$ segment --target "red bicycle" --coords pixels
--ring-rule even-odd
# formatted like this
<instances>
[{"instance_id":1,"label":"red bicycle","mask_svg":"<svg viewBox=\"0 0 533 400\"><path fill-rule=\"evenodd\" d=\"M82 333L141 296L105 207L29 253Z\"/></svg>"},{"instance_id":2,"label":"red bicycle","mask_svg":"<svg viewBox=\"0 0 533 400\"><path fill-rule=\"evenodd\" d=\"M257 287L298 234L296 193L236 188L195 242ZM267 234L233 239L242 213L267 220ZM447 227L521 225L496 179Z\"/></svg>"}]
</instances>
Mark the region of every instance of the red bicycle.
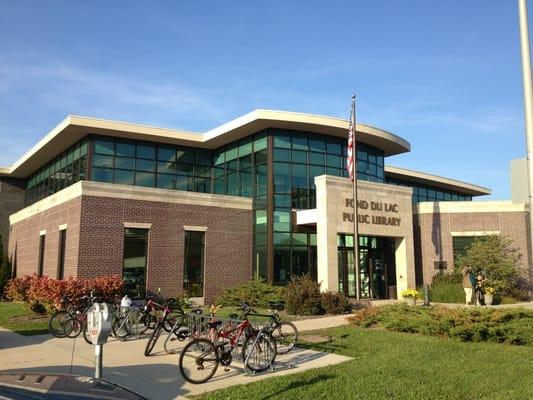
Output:
<instances>
[{"instance_id":1,"label":"red bicycle","mask_svg":"<svg viewBox=\"0 0 533 400\"><path fill-rule=\"evenodd\" d=\"M179 370L184 379L193 384L200 384L206 382L214 376L219 364L223 364L226 372L233 359L232 354L233 350L238 347L243 337L242 346L242 358L246 368L254 372L260 372L270 368L273 364L277 354L276 343L267 327L258 331L254 329L248 318L248 314L255 311L244 303L241 308L243 314L241 322L227 324L220 329L221 321L214 318L214 311L211 318L207 323L209 330L208 338L196 338L187 344L180 354L179 363Z\"/></svg>"}]
</instances>

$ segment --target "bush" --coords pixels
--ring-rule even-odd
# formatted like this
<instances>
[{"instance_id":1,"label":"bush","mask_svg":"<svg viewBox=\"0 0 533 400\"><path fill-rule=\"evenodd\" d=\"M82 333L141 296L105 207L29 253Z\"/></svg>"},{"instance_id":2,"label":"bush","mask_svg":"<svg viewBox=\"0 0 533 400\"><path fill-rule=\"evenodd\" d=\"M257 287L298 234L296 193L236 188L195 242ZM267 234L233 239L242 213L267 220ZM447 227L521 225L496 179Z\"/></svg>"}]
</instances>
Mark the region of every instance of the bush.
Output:
<instances>
[{"instance_id":1,"label":"bush","mask_svg":"<svg viewBox=\"0 0 533 400\"><path fill-rule=\"evenodd\" d=\"M123 282L121 277L117 275L113 276L106 276L98 277L92 280L84 280L71 277L65 280L52 279L45 276L39 277L35 275L11 279L8 283L6 289L6 297L11 300L24 302L27 308L35 312L44 314L62 308L66 304L70 304L79 305L80 300L84 295L89 295L91 290L95 290L95 296L99 297L99 301L111 301L122 293Z\"/></svg>"},{"instance_id":2,"label":"bush","mask_svg":"<svg viewBox=\"0 0 533 400\"><path fill-rule=\"evenodd\" d=\"M462 285L463 278L460 271L450 273L444 273L440 272L434 276L431 284L429 288L430 300L434 302L445 303L465 303L465 294Z\"/></svg>"},{"instance_id":3,"label":"bush","mask_svg":"<svg viewBox=\"0 0 533 400\"><path fill-rule=\"evenodd\" d=\"M291 314L304 315L317 315L322 313L320 286L307 274L302 276L294 277L286 288L284 298L287 312Z\"/></svg>"},{"instance_id":4,"label":"bush","mask_svg":"<svg viewBox=\"0 0 533 400\"><path fill-rule=\"evenodd\" d=\"M225 306L239 306L243 301L254 307L268 307L270 302L281 302L283 298L283 287L275 286L259 279L253 279L252 281L230 288L224 289L223 293L216 299L215 303L224 305Z\"/></svg>"},{"instance_id":5,"label":"bush","mask_svg":"<svg viewBox=\"0 0 533 400\"><path fill-rule=\"evenodd\" d=\"M332 292L329 291L321 293L321 308L328 314L340 314L346 311L348 307L349 303L347 298L345 297L343 293L339 292Z\"/></svg>"},{"instance_id":6,"label":"bush","mask_svg":"<svg viewBox=\"0 0 533 400\"><path fill-rule=\"evenodd\" d=\"M465 308L453 309L438 306L426 307L410 307L401 304L397 305L377 307L360 311L348 319L352 325L366 328L377 327L393 331L413 333L452 338L456 338L462 341L474 341L478 342L485 341L518 345L528 345L533 346L533 311L522 309L504 309L480 308L469 309Z\"/></svg>"}]
</instances>

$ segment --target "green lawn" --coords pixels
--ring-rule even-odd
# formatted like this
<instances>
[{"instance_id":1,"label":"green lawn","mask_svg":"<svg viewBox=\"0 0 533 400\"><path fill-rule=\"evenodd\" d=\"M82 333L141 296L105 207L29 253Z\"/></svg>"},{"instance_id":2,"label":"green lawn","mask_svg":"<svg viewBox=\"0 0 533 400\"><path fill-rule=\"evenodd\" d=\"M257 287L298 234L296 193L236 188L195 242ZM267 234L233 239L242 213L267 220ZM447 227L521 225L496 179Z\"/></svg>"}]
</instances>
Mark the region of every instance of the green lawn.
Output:
<instances>
[{"instance_id":1,"label":"green lawn","mask_svg":"<svg viewBox=\"0 0 533 400\"><path fill-rule=\"evenodd\" d=\"M23 335L32 335L48 333L48 316L41 316L25 309L21 303L9 302L0 302L0 326L2 327Z\"/></svg>"},{"instance_id":2,"label":"green lawn","mask_svg":"<svg viewBox=\"0 0 533 400\"><path fill-rule=\"evenodd\" d=\"M533 347L485 343L469 343L432 337L357 328L347 326L319 331L334 338L331 343L311 346L316 349L350 356L355 359L338 365L277 378L271 378L251 384L235 386L198 397L202 399L408 399L533 399Z\"/></svg>"}]
</instances>

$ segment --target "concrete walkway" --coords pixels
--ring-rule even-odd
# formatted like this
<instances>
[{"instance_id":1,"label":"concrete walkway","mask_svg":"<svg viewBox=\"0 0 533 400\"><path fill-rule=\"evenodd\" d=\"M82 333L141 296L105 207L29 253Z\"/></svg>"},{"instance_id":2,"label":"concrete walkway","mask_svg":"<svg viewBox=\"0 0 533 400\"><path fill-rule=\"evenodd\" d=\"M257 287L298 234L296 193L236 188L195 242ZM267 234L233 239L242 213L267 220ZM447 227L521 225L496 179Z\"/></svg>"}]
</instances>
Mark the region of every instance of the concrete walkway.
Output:
<instances>
[{"instance_id":1,"label":"concrete walkway","mask_svg":"<svg viewBox=\"0 0 533 400\"><path fill-rule=\"evenodd\" d=\"M333 354L302 349L295 349L287 354L276 358L275 370L252 376L246 375L242 363L234 362L227 373L221 365L212 379L204 385L194 385L184 381L178 370L178 354L168 355L163 351L163 335L156 345L153 357L143 357L146 338L121 342L112 338L104 347L103 378L121 385L145 396L150 399L179 399L186 395L194 395L238 384L246 384L270 377L295 373L336 364L349 360L350 358ZM80 337L75 340L53 338L48 335L22 336L0 327L0 370L9 371L53 373L63 373L90 376L94 376L94 349ZM300 321L306 323L301 330L322 328L328 318L322 318L319 325L314 320ZM331 319L326 325L331 327L336 319ZM340 318L338 323L344 323Z\"/></svg>"}]
</instances>

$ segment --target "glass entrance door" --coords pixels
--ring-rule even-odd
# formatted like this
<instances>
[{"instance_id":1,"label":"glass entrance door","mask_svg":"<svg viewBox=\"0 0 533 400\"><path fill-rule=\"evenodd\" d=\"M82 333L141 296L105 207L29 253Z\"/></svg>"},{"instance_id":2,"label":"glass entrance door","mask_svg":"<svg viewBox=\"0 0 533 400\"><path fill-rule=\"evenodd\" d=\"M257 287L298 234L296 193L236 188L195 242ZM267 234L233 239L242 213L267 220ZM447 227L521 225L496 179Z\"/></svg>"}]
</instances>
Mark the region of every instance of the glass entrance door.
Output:
<instances>
[{"instance_id":1,"label":"glass entrance door","mask_svg":"<svg viewBox=\"0 0 533 400\"><path fill-rule=\"evenodd\" d=\"M362 299L385 299L389 298L390 287L395 287L395 276L394 253L393 238L359 236L359 257L360 295ZM353 261L353 236L340 234L338 236L338 255L339 291L350 297L356 297L355 267Z\"/></svg>"}]
</instances>

